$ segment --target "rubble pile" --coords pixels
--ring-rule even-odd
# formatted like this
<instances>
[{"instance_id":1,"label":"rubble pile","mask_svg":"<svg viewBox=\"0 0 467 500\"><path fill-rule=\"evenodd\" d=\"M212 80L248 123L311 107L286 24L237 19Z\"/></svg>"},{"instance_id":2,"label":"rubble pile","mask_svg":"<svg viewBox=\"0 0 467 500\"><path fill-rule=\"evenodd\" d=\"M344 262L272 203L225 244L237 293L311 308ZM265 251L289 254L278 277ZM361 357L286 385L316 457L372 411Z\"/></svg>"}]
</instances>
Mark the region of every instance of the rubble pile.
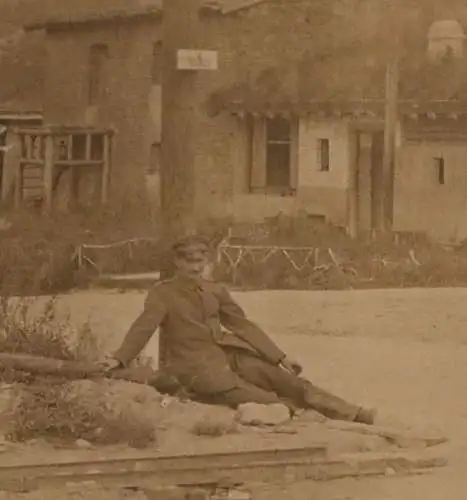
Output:
<instances>
[{"instance_id":1,"label":"rubble pile","mask_svg":"<svg viewBox=\"0 0 467 500\"><path fill-rule=\"evenodd\" d=\"M352 453L366 451L390 451L401 447L400 442L377 432L362 431L358 425L331 421L313 411L304 411L291 419L287 409L281 405L268 406L252 404L243 405L235 411L228 408L201 404L163 396L150 387L125 381L108 381L74 381L62 387L62 392L54 405L49 391L44 399L27 397L24 392L25 388L9 386L3 393L0 423L0 434L4 435L3 442L9 444L4 451L8 451L12 446L40 446L42 442L55 447L70 447L77 450L91 450L97 448L115 448L152 449L169 454L184 453L218 452L282 446L299 447L325 441L331 451L337 453ZM402 447L427 446L433 444L418 439L410 441L404 438ZM21 403L23 408L19 419L18 407ZM18 433L18 426L22 429L23 434Z\"/></svg>"}]
</instances>

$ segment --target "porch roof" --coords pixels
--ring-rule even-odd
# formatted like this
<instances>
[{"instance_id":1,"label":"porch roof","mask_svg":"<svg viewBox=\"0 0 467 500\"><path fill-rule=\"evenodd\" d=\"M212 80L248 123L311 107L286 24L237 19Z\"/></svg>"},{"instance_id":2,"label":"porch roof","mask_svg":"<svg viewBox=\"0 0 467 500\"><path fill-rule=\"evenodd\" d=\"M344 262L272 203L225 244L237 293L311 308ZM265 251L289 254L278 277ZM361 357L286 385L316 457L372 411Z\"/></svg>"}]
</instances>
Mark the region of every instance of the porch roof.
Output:
<instances>
[{"instance_id":1,"label":"porch roof","mask_svg":"<svg viewBox=\"0 0 467 500\"><path fill-rule=\"evenodd\" d=\"M323 118L333 117L338 118L361 119L382 119L384 115L385 101L382 97L381 99L344 100L312 100L304 102L293 101L278 103L248 103L244 101L232 101L225 104L223 110L242 117L247 114L269 117L278 116L300 116L311 115ZM433 100L428 101L412 100L399 100L398 105L399 114L410 119L416 119L423 117L430 119L435 119L441 117L446 117L454 120L467 115L467 99L459 100L455 99L447 100Z\"/></svg>"},{"instance_id":2,"label":"porch roof","mask_svg":"<svg viewBox=\"0 0 467 500\"><path fill-rule=\"evenodd\" d=\"M267 115L276 114L308 115L364 118L380 118L384 115L385 99L385 66L380 63L370 68L357 65L348 60L339 71L339 63L330 67L320 64L314 65L312 74L303 73L299 68L269 68L257 76L221 89L211 95L210 103L214 112L229 111L237 114L248 113ZM400 63L399 94L399 111L402 115L414 118L421 116L433 117L440 116L449 116L454 118L467 114L467 58L434 64L430 64L426 60L404 57ZM353 64L354 70L351 75L348 70Z\"/></svg>"}]
</instances>

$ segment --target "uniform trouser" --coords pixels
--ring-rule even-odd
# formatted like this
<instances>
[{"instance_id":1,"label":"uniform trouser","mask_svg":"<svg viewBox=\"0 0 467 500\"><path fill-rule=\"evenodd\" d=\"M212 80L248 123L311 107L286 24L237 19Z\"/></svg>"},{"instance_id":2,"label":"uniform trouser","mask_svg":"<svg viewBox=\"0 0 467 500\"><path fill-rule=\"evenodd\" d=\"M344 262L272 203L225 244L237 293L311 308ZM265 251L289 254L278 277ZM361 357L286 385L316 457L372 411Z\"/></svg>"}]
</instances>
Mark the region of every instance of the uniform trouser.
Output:
<instances>
[{"instance_id":1,"label":"uniform trouser","mask_svg":"<svg viewBox=\"0 0 467 500\"><path fill-rule=\"evenodd\" d=\"M236 387L228 391L210 396L213 403L230 406L235 408L241 404L252 402L262 404L285 403L292 409L313 409L331 419L355 421L360 408L316 386L309 381L303 378L290 373L281 368L245 351L234 349L226 349L231 369L239 376L240 380Z\"/></svg>"}]
</instances>

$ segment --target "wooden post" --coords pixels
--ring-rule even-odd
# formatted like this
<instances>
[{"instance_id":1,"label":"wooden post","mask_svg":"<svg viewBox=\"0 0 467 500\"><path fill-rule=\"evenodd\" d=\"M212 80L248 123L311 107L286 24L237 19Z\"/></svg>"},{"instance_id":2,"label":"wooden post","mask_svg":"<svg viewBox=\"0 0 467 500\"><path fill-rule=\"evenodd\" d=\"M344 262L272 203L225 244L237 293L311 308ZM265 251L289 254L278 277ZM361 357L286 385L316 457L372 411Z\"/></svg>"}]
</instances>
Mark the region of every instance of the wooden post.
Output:
<instances>
[{"instance_id":1,"label":"wooden post","mask_svg":"<svg viewBox=\"0 0 467 500\"><path fill-rule=\"evenodd\" d=\"M103 160L102 173L101 196L101 204L108 204L109 191L110 173L110 149L111 147L110 134L106 131L103 137Z\"/></svg>"},{"instance_id":2,"label":"wooden post","mask_svg":"<svg viewBox=\"0 0 467 500\"><path fill-rule=\"evenodd\" d=\"M349 178L349 185L347 198L348 200L348 212L347 231L350 238L354 239L358 237L359 229L359 216L358 193L359 148L360 137L359 132L355 129L351 129L349 132L350 147Z\"/></svg>"},{"instance_id":3,"label":"wooden post","mask_svg":"<svg viewBox=\"0 0 467 500\"><path fill-rule=\"evenodd\" d=\"M74 138L73 134L69 134L67 144L67 161L71 162L68 167L70 175L70 188L69 195L70 197L69 202L72 207L75 207L78 201L78 172L73 164L73 146Z\"/></svg>"},{"instance_id":4,"label":"wooden post","mask_svg":"<svg viewBox=\"0 0 467 500\"><path fill-rule=\"evenodd\" d=\"M69 160L69 161L73 159L73 135L71 134L68 135L67 148L67 158L65 159Z\"/></svg>"},{"instance_id":5,"label":"wooden post","mask_svg":"<svg viewBox=\"0 0 467 500\"><path fill-rule=\"evenodd\" d=\"M382 175L383 189L382 216L383 231L392 232L393 216L394 180L394 173L396 149L396 137L398 121L398 108L399 64L398 43L396 40L395 48L390 60L387 65L386 71L385 88L385 119L384 136L383 169Z\"/></svg>"},{"instance_id":6,"label":"wooden post","mask_svg":"<svg viewBox=\"0 0 467 500\"><path fill-rule=\"evenodd\" d=\"M16 209L20 208L23 196L23 165L21 157L17 163L16 167L15 178L15 185L14 200L15 200L14 204Z\"/></svg>"},{"instance_id":7,"label":"wooden post","mask_svg":"<svg viewBox=\"0 0 467 500\"><path fill-rule=\"evenodd\" d=\"M87 161L91 160L92 154L92 134L89 132L87 132L85 136L85 161Z\"/></svg>"},{"instance_id":8,"label":"wooden post","mask_svg":"<svg viewBox=\"0 0 467 500\"><path fill-rule=\"evenodd\" d=\"M53 186L54 164L54 136L52 132L48 131L44 137L45 143L44 166L44 210L47 212L51 212L53 205Z\"/></svg>"}]
</instances>

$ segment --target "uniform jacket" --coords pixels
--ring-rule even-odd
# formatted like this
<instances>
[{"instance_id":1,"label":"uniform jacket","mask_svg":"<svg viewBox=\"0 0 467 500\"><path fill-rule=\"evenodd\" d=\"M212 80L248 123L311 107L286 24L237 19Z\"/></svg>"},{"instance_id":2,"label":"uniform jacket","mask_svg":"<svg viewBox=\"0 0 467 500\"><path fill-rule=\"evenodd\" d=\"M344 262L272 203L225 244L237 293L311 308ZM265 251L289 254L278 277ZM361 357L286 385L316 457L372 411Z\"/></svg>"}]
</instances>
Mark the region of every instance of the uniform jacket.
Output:
<instances>
[{"instance_id":1,"label":"uniform jacket","mask_svg":"<svg viewBox=\"0 0 467 500\"><path fill-rule=\"evenodd\" d=\"M130 328L121 346L115 354L115 358L125 365L132 361L142 350L159 326L165 357L165 369L179 378L182 383L196 392L211 393L226 391L236 387L238 383L238 376L231 371L223 347L230 346L249 350L254 352L273 364L277 364L286 356L267 335L255 324L248 319L242 309L234 300L224 286L208 281L197 281L177 277L172 280L161 283L153 287L148 294L143 311Z\"/></svg>"}]
</instances>

